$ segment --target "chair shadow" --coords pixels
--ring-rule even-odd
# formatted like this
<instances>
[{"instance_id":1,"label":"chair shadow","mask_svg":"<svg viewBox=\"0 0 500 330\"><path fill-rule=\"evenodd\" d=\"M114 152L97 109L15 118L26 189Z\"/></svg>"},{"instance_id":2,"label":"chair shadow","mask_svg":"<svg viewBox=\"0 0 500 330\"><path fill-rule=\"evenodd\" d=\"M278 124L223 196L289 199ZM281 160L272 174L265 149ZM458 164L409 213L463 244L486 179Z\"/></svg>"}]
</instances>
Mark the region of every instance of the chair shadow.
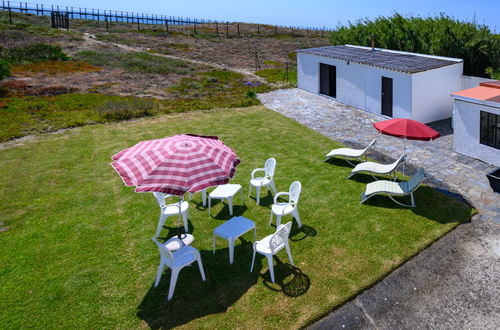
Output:
<instances>
[{"instance_id":1,"label":"chair shadow","mask_svg":"<svg viewBox=\"0 0 500 330\"><path fill-rule=\"evenodd\" d=\"M264 274L260 274L264 281L263 284L269 289L276 292L280 292L289 297L298 297L306 293L310 287L310 278L299 269L299 268L288 263L283 263L277 256L273 256L276 263L274 266L275 283L272 283L269 269Z\"/></svg>"},{"instance_id":2,"label":"chair shadow","mask_svg":"<svg viewBox=\"0 0 500 330\"><path fill-rule=\"evenodd\" d=\"M158 239L167 241L166 240L171 238L177 235L180 228L180 230L181 234L185 233L184 226L182 220L181 221L180 227L176 226L177 222L174 227L166 226L164 225L162 230ZM187 233L192 233L195 231L195 227L189 218L188 222L188 226L189 232ZM152 237L153 237L155 233L153 231L152 233ZM167 230L166 236L165 234L165 230Z\"/></svg>"},{"instance_id":3,"label":"chair shadow","mask_svg":"<svg viewBox=\"0 0 500 330\"><path fill-rule=\"evenodd\" d=\"M261 195L259 203L259 206L264 207L270 208L274 202L274 196L272 192L268 190L267 189L267 193L264 197L262 194L262 190L261 193ZM255 204L256 204L256 197L252 195L249 199L252 199ZM265 189L267 188L262 188Z\"/></svg>"},{"instance_id":4,"label":"chair shadow","mask_svg":"<svg viewBox=\"0 0 500 330\"><path fill-rule=\"evenodd\" d=\"M300 227L298 227L295 220L292 225L292 227L289 238L292 242L296 242L301 241L309 237L314 237L317 235L317 231L312 227L304 224Z\"/></svg>"},{"instance_id":5,"label":"chair shadow","mask_svg":"<svg viewBox=\"0 0 500 330\"><path fill-rule=\"evenodd\" d=\"M354 166L348 163L345 159L339 158L334 157L324 161L326 163L332 165L349 168L351 169L355 167L357 164L361 163L361 161L353 159L349 159L350 162L354 164Z\"/></svg>"},{"instance_id":6,"label":"chair shadow","mask_svg":"<svg viewBox=\"0 0 500 330\"><path fill-rule=\"evenodd\" d=\"M155 329L177 327L204 316L212 314L223 313L232 306L254 285L258 282L261 265L257 261L251 274L250 269L253 250L251 241L240 238L241 245L237 242L234 251L234 263L229 265L229 254L227 243L224 243L224 248L217 249L215 254L210 250L204 250L200 252L207 280L202 282L197 263L185 268L180 272L172 301L167 300L171 271L166 269L157 288L153 287L155 277L151 277L151 286L138 306L136 315L147 323L150 328ZM218 240L217 245L222 246L222 240ZM158 264L153 266L155 275Z\"/></svg>"},{"instance_id":7,"label":"chair shadow","mask_svg":"<svg viewBox=\"0 0 500 330\"><path fill-rule=\"evenodd\" d=\"M447 197L450 198L454 198L457 203L461 203L464 207L460 209L455 208L457 215L451 216L442 210L442 205L438 204L443 200L436 194L443 193L438 190L427 186L420 186L414 193L414 197L416 205L414 208L402 206L395 203L387 196L379 195L373 196L361 205L368 206L373 206L394 209L411 209L415 214L437 222L442 224L453 223L458 221L463 222L470 222L473 207L469 204L459 195L461 198ZM393 197L398 201L406 204L410 204L410 196L405 196L403 197Z\"/></svg>"}]
</instances>

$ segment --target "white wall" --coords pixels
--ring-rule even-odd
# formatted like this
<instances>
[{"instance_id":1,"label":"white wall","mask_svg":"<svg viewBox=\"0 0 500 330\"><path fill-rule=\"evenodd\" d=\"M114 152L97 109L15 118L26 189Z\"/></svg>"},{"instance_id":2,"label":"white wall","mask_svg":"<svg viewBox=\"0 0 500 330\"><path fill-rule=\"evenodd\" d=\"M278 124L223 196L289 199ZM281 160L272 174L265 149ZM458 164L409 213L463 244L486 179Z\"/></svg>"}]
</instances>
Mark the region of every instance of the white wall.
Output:
<instances>
[{"instance_id":1,"label":"white wall","mask_svg":"<svg viewBox=\"0 0 500 330\"><path fill-rule=\"evenodd\" d=\"M411 118L411 76L408 74L350 62L349 64L345 61L301 53L297 53L298 69L298 87L305 90L318 94L320 89L319 70L320 63L336 66L337 80L337 95L336 100L342 103L377 114L381 114L381 77L384 76L393 79L393 116L403 118Z\"/></svg>"},{"instance_id":2,"label":"white wall","mask_svg":"<svg viewBox=\"0 0 500 330\"><path fill-rule=\"evenodd\" d=\"M412 119L417 120L421 122L426 123L452 117L453 107L453 100L450 95L454 92L461 90L462 86L463 62L431 70L412 74Z\"/></svg>"},{"instance_id":3,"label":"white wall","mask_svg":"<svg viewBox=\"0 0 500 330\"><path fill-rule=\"evenodd\" d=\"M458 100L455 99L454 104L453 116L454 130L454 148L456 152L479 159L487 163L500 167L500 150L479 143L480 133L480 111L485 111L499 115L500 115L500 109L489 106Z\"/></svg>"}]
</instances>

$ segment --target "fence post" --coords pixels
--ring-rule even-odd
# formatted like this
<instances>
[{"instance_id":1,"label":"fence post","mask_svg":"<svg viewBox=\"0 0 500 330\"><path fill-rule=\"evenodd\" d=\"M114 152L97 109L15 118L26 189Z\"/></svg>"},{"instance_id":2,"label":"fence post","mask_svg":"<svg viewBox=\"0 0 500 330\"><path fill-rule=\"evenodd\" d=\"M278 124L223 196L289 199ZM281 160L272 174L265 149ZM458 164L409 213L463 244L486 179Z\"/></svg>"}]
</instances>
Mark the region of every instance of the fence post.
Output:
<instances>
[{"instance_id":1,"label":"fence post","mask_svg":"<svg viewBox=\"0 0 500 330\"><path fill-rule=\"evenodd\" d=\"M216 36L218 37L219 36L218 32L219 32L218 26L218 22L215 23L216 27Z\"/></svg>"},{"instance_id":2,"label":"fence post","mask_svg":"<svg viewBox=\"0 0 500 330\"><path fill-rule=\"evenodd\" d=\"M12 14L11 10L10 1L8 1L8 7L9 17L9 21L10 25L14 24L12 22Z\"/></svg>"},{"instance_id":3,"label":"fence post","mask_svg":"<svg viewBox=\"0 0 500 330\"><path fill-rule=\"evenodd\" d=\"M109 28L108 21L108 16L105 15L106 30L110 29Z\"/></svg>"},{"instance_id":4,"label":"fence post","mask_svg":"<svg viewBox=\"0 0 500 330\"><path fill-rule=\"evenodd\" d=\"M275 26L275 35L279 34L278 33L278 26Z\"/></svg>"},{"instance_id":5,"label":"fence post","mask_svg":"<svg viewBox=\"0 0 500 330\"><path fill-rule=\"evenodd\" d=\"M240 37L240 34L239 23L237 23L237 36Z\"/></svg>"},{"instance_id":6,"label":"fence post","mask_svg":"<svg viewBox=\"0 0 500 330\"><path fill-rule=\"evenodd\" d=\"M229 37L229 22L226 22L226 37Z\"/></svg>"},{"instance_id":7,"label":"fence post","mask_svg":"<svg viewBox=\"0 0 500 330\"><path fill-rule=\"evenodd\" d=\"M137 15L136 19L137 17L137 29L140 30L140 26L138 14Z\"/></svg>"},{"instance_id":8,"label":"fence post","mask_svg":"<svg viewBox=\"0 0 500 330\"><path fill-rule=\"evenodd\" d=\"M197 34L197 24L198 23L194 22L194 34Z\"/></svg>"},{"instance_id":9,"label":"fence post","mask_svg":"<svg viewBox=\"0 0 500 330\"><path fill-rule=\"evenodd\" d=\"M260 25L257 24L257 33L259 37L260 35Z\"/></svg>"},{"instance_id":10,"label":"fence post","mask_svg":"<svg viewBox=\"0 0 500 330\"><path fill-rule=\"evenodd\" d=\"M169 20L165 20L165 25L167 34L169 32L168 21Z\"/></svg>"}]
</instances>

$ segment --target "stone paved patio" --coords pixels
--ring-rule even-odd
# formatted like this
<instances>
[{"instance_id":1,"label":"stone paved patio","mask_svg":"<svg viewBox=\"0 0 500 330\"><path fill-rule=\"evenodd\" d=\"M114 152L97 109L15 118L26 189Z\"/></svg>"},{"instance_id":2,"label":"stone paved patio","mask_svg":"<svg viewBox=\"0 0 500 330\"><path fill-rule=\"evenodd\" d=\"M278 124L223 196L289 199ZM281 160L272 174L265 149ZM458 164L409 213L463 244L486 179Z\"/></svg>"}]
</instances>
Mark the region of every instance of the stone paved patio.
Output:
<instances>
[{"instance_id":1,"label":"stone paved patio","mask_svg":"<svg viewBox=\"0 0 500 330\"><path fill-rule=\"evenodd\" d=\"M470 203L478 210L482 217L500 223L500 194L494 193L490 187L485 174L495 167L470 157L464 156L453 151L453 136L450 121L441 121L429 125L442 133L442 137L434 141L406 141L396 138L379 134L373 127L373 123L384 120L384 118L337 102L330 98L317 95L298 89L285 89L257 95L265 106L293 119L335 140L352 147L359 147L367 145L374 138L378 139L375 149L368 155L378 161L385 162L393 161L402 154L406 143L409 169L406 174L413 172L417 167L424 167L429 178L428 183L437 188L458 194Z\"/></svg>"}]
</instances>

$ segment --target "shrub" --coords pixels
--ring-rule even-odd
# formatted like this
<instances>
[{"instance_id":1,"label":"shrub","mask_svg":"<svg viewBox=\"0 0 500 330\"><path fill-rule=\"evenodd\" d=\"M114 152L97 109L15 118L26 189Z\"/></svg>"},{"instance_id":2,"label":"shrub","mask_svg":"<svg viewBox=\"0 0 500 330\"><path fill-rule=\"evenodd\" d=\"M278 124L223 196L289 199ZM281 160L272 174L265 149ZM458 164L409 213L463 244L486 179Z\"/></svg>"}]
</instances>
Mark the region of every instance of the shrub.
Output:
<instances>
[{"instance_id":1,"label":"shrub","mask_svg":"<svg viewBox=\"0 0 500 330\"><path fill-rule=\"evenodd\" d=\"M156 105L154 101L150 99L140 98L134 98L131 100L116 100L108 101L104 102L101 106L97 108L97 112L101 118L106 121L110 121L129 120L129 119L152 115L154 111Z\"/></svg>"},{"instance_id":2,"label":"shrub","mask_svg":"<svg viewBox=\"0 0 500 330\"><path fill-rule=\"evenodd\" d=\"M90 64L85 62L75 61L68 60L70 61L48 61L32 63L26 64L16 65L12 67L12 72L15 74L20 75L18 74L27 75L40 73L51 74L69 73L80 72L91 72L100 71L102 68Z\"/></svg>"},{"instance_id":3,"label":"shrub","mask_svg":"<svg viewBox=\"0 0 500 330\"><path fill-rule=\"evenodd\" d=\"M255 98L256 96L256 95L255 91L251 90L250 90L246 92L245 96L248 98Z\"/></svg>"},{"instance_id":4,"label":"shrub","mask_svg":"<svg viewBox=\"0 0 500 330\"><path fill-rule=\"evenodd\" d=\"M19 46L8 48L0 46L0 58L6 61L14 64L21 63L41 61L46 61L69 60L68 56L64 54L60 46L40 43L36 44L32 44L23 46Z\"/></svg>"},{"instance_id":5,"label":"shrub","mask_svg":"<svg viewBox=\"0 0 500 330\"><path fill-rule=\"evenodd\" d=\"M460 58L464 60L464 74L480 76L486 76L487 67L498 68L500 63L500 37L494 35L486 25L482 25L457 20L443 14L439 16L426 18L418 17L404 17L397 13L389 17L380 17L372 21L367 19L351 23L347 26L341 26L335 31L331 33L331 41L332 45L351 44L371 46L371 35L376 35L376 47L428 54Z\"/></svg>"},{"instance_id":6,"label":"shrub","mask_svg":"<svg viewBox=\"0 0 500 330\"><path fill-rule=\"evenodd\" d=\"M4 60L0 60L0 80L2 80L9 76L10 74L9 64L8 62Z\"/></svg>"}]
</instances>

